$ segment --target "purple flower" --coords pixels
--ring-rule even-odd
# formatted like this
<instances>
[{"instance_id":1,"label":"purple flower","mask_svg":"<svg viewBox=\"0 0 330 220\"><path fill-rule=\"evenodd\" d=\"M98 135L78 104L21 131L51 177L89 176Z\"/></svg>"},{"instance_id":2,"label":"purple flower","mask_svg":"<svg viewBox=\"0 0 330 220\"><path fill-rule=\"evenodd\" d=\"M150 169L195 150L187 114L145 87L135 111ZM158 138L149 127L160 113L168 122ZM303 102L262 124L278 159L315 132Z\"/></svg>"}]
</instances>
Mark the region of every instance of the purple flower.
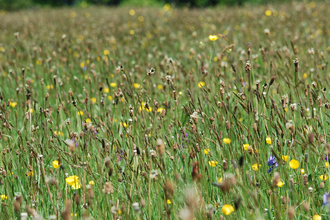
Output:
<instances>
[{"instance_id":1,"label":"purple flower","mask_svg":"<svg viewBox=\"0 0 330 220\"><path fill-rule=\"evenodd\" d=\"M329 193L325 193L324 195L323 193L323 205L328 205L330 202L330 194Z\"/></svg>"},{"instance_id":2,"label":"purple flower","mask_svg":"<svg viewBox=\"0 0 330 220\"><path fill-rule=\"evenodd\" d=\"M270 166L271 166L267 171L267 173L270 173L273 169L274 168L278 167L278 165L276 161L276 157L275 157L271 155L268 159L267 163L269 167Z\"/></svg>"}]
</instances>

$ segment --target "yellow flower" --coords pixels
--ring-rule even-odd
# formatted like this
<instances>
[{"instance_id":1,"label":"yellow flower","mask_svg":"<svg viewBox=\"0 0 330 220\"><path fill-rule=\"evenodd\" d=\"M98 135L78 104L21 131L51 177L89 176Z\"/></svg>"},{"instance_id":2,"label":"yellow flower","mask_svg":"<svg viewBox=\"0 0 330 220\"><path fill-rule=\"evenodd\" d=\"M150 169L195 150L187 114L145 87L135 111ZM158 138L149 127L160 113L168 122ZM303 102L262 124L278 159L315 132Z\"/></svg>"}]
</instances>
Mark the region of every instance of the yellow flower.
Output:
<instances>
[{"instance_id":1,"label":"yellow flower","mask_svg":"<svg viewBox=\"0 0 330 220\"><path fill-rule=\"evenodd\" d=\"M288 155L282 155L283 162L284 160L285 162L288 161L289 157Z\"/></svg>"},{"instance_id":2,"label":"yellow flower","mask_svg":"<svg viewBox=\"0 0 330 220\"><path fill-rule=\"evenodd\" d=\"M290 168L295 169L297 169L299 166L299 162L297 160L293 159L289 162L289 164Z\"/></svg>"},{"instance_id":3,"label":"yellow flower","mask_svg":"<svg viewBox=\"0 0 330 220\"><path fill-rule=\"evenodd\" d=\"M199 88L201 88L205 86L205 82L199 82L198 85Z\"/></svg>"},{"instance_id":4,"label":"yellow flower","mask_svg":"<svg viewBox=\"0 0 330 220\"><path fill-rule=\"evenodd\" d=\"M214 41L216 41L218 38L218 36L216 35L209 35L209 40Z\"/></svg>"},{"instance_id":5,"label":"yellow flower","mask_svg":"<svg viewBox=\"0 0 330 220\"><path fill-rule=\"evenodd\" d=\"M112 96L108 96L109 101L110 100L113 100L113 97Z\"/></svg>"},{"instance_id":6,"label":"yellow flower","mask_svg":"<svg viewBox=\"0 0 330 220\"><path fill-rule=\"evenodd\" d=\"M218 163L217 161L210 161L208 162L211 167L215 167Z\"/></svg>"},{"instance_id":7,"label":"yellow flower","mask_svg":"<svg viewBox=\"0 0 330 220\"><path fill-rule=\"evenodd\" d=\"M163 88L164 87L160 84L157 86L158 90L162 90Z\"/></svg>"},{"instance_id":8,"label":"yellow flower","mask_svg":"<svg viewBox=\"0 0 330 220\"><path fill-rule=\"evenodd\" d=\"M88 117L86 120L86 124L91 124L92 123L90 119Z\"/></svg>"},{"instance_id":9,"label":"yellow flower","mask_svg":"<svg viewBox=\"0 0 330 220\"><path fill-rule=\"evenodd\" d=\"M110 92L109 91L109 88L103 88L103 92L106 93Z\"/></svg>"},{"instance_id":10,"label":"yellow flower","mask_svg":"<svg viewBox=\"0 0 330 220\"><path fill-rule=\"evenodd\" d=\"M320 179L324 181L328 179L330 177L326 175L320 175Z\"/></svg>"},{"instance_id":11,"label":"yellow flower","mask_svg":"<svg viewBox=\"0 0 330 220\"><path fill-rule=\"evenodd\" d=\"M277 186L281 188L284 184L284 182L280 181L277 183Z\"/></svg>"},{"instance_id":12,"label":"yellow flower","mask_svg":"<svg viewBox=\"0 0 330 220\"><path fill-rule=\"evenodd\" d=\"M171 200L167 199L166 203L167 201L167 204L171 204L172 203Z\"/></svg>"},{"instance_id":13,"label":"yellow flower","mask_svg":"<svg viewBox=\"0 0 330 220\"><path fill-rule=\"evenodd\" d=\"M226 144L230 144L231 143L231 139L227 138L223 138L223 142Z\"/></svg>"},{"instance_id":14,"label":"yellow flower","mask_svg":"<svg viewBox=\"0 0 330 220\"><path fill-rule=\"evenodd\" d=\"M110 84L111 87L116 87L117 85L117 83L113 82L111 83Z\"/></svg>"},{"instance_id":15,"label":"yellow flower","mask_svg":"<svg viewBox=\"0 0 330 220\"><path fill-rule=\"evenodd\" d=\"M56 160L55 159L52 163L53 167L56 169L60 167L60 165L58 161Z\"/></svg>"},{"instance_id":16,"label":"yellow flower","mask_svg":"<svg viewBox=\"0 0 330 220\"><path fill-rule=\"evenodd\" d=\"M180 90L179 95L182 95L182 92Z\"/></svg>"},{"instance_id":17,"label":"yellow flower","mask_svg":"<svg viewBox=\"0 0 330 220\"><path fill-rule=\"evenodd\" d=\"M77 215L77 213L74 214L76 217ZM72 217L73 215L73 214L72 212L71 215Z\"/></svg>"},{"instance_id":18,"label":"yellow flower","mask_svg":"<svg viewBox=\"0 0 330 220\"><path fill-rule=\"evenodd\" d=\"M305 172L305 171L302 167L300 170L301 175L302 174L306 173Z\"/></svg>"},{"instance_id":19,"label":"yellow flower","mask_svg":"<svg viewBox=\"0 0 330 220\"><path fill-rule=\"evenodd\" d=\"M204 154L206 154L207 155L210 151L210 149L204 149Z\"/></svg>"},{"instance_id":20,"label":"yellow flower","mask_svg":"<svg viewBox=\"0 0 330 220\"><path fill-rule=\"evenodd\" d=\"M270 137L266 137L266 143L270 145L272 144L272 141Z\"/></svg>"},{"instance_id":21,"label":"yellow flower","mask_svg":"<svg viewBox=\"0 0 330 220\"><path fill-rule=\"evenodd\" d=\"M15 106L16 108L17 103L18 102L10 102L10 106L14 108Z\"/></svg>"},{"instance_id":22,"label":"yellow flower","mask_svg":"<svg viewBox=\"0 0 330 220\"><path fill-rule=\"evenodd\" d=\"M329 166L329 162L325 162L326 169L327 168L329 168L330 164Z\"/></svg>"},{"instance_id":23,"label":"yellow flower","mask_svg":"<svg viewBox=\"0 0 330 220\"><path fill-rule=\"evenodd\" d=\"M163 108L159 108L158 107L157 112L161 113L164 109Z\"/></svg>"},{"instance_id":24,"label":"yellow flower","mask_svg":"<svg viewBox=\"0 0 330 220\"><path fill-rule=\"evenodd\" d=\"M121 216L122 212L119 208L118 213L119 216L120 214Z\"/></svg>"},{"instance_id":25,"label":"yellow flower","mask_svg":"<svg viewBox=\"0 0 330 220\"><path fill-rule=\"evenodd\" d=\"M134 88L138 89L139 87L140 89L140 84L136 83L133 84Z\"/></svg>"},{"instance_id":26,"label":"yellow flower","mask_svg":"<svg viewBox=\"0 0 330 220\"><path fill-rule=\"evenodd\" d=\"M33 113L34 110L31 108L29 110L30 113Z\"/></svg>"},{"instance_id":27,"label":"yellow flower","mask_svg":"<svg viewBox=\"0 0 330 220\"><path fill-rule=\"evenodd\" d=\"M314 215L312 220L322 220L322 217L319 215Z\"/></svg>"},{"instance_id":28,"label":"yellow flower","mask_svg":"<svg viewBox=\"0 0 330 220\"><path fill-rule=\"evenodd\" d=\"M96 98L92 97L94 98L91 98L91 101L94 105L96 102Z\"/></svg>"},{"instance_id":29,"label":"yellow flower","mask_svg":"<svg viewBox=\"0 0 330 220\"><path fill-rule=\"evenodd\" d=\"M217 178L218 183L222 183L223 179L222 176L221 178Z\"/></svg>"},{"instance_id":30,"label":"yellow flower","mask_svg":"<svg viewBox=\"0 0 330 220\"><path fill-rule=\"evenodd\" d=\"M0 198L3 200L7 200L8 198L8 196L6 195L0 195Z\"/></svg>"},{"instance_id":31,"label":"yellow flower","mask_svg":"<svg viewBox=\"0 0 330 220\"><path fill-rule=\"evenodd\" d=\"M229 215L236 210L234 208L232 205L227 204L223 206L222 209L222 213L225 215Z\"/></svg>"},{"instance_id":32,"label":"yellow flower","mask_svg":"<svg viewBox=\"0 0 330 220\"><path fill-rule=\"evenodd\" d=\"M104 50L103 53L105 56L109 55L109 50Z\"/></svg>"},{"instance_id":33,"label":"yellow flower","mask_svg":"<svg viewBox=\"0 0 330 220\"><path fill-rule=\"evenodd\" d=\"M271 16L272 13L271 10L266 10L265 13L266 16Z\"/></svg>"},{"instance_id":34,"label":"yellow flower","mask_svg":"<svg viewBox=\"0 0 330 220\"><path fill-rule=\"evenodd\" d=\"M120 122L120 126L125 127L125 129L128 125L128 123L124 122L125 123Z\"/></svg>"},{"instance_id":35,"label":"yellow flower","mask_svg":"<svg viewBox=\"0 0 330 220\"><path fill-rule=\"evenodd\" d=\"M81 185L79 181L79 177L75 175L68 177L66 179L67 184L73 188L73 189L77 189L81 188L82 185Z\"/></svg>"},{"instance_id":36,"label":"yellow flower","mask_svg":"<svg viewBox=\"0 0 330 220\"><path fill-rule=\"evenodd\" d=\"M251 145L248 144L243 144L243 148L246 150L248 150L249 146Z\"/></svg>"},{"instance_id":37,"label":"yellow flower","mask_svg":"<svg viewBox=\"0 0 330 220\"><path fill-rule=\"evenodd\" d=\"M259 164L254 164L253 163L252 168L254 171L260 170L258 169L262 166L260 164L258 165Z\"/></svg>"},{"instance_id":38,"label":"yellow flower","mask_svg":"<svg viewBox=\"0 0 330 220\"><path fill-rule=\"evenodd\" d=\"M85 115L84 114L84 112L82 111L78 111L78 115L81 116Z\"/></svg>"},{"instance_id":39,"label":"yellow flower","mask_svg":"<svg viewBox=\"0 0 330 220\"><path fill-rule=\"evenodd\" d=\"M34 172L33 171L29 171L28 174L28 176L34 176Z\"/></svg>"},{"instance_id":40,"label":"yellow flower","mask_svg":"<svg viewBox=\"0 0 330 220\"><path fill-rule=\"evenodd\" d=\"M89 180L89 185L95 185L95 183L92 179L90 182Z\"/></svg>"}]
</instances>

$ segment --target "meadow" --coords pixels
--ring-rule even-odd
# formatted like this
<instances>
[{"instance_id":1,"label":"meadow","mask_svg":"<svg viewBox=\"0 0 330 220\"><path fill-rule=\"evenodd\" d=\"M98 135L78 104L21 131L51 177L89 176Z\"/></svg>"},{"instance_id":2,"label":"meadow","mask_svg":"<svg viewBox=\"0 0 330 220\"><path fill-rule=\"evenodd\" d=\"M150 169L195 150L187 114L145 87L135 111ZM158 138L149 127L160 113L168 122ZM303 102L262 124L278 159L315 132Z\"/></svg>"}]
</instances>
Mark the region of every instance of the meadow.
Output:
<instances>
[{"instance_id":1,"label":"meadow","mask_svg":"<svg viewBox=\"0 0 330 220\"><path fill-rule=\"evenodd\" d=\"M0 191L0 219L204 219L328 219L329 202L330 144L326 142L329 135L329 72L327 67L330 50L329 8L326 3L294 2L284 4L204 9L175 8L167 3L163 8L95 7L26 10L15 12L0 11Z\"/></svg>"}]
</instances>

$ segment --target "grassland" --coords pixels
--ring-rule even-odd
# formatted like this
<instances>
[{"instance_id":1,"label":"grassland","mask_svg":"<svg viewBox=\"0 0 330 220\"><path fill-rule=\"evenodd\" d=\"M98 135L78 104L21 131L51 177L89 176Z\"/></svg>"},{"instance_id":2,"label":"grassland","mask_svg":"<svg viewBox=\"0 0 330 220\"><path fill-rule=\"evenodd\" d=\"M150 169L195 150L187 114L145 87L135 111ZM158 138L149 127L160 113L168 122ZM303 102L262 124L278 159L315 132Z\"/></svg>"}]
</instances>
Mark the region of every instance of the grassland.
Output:
<instances>
[{"instance_id":1,"label":"grassland","mask_svg":"<svg viewBox=\"0 0 330 220\"><path fill-rule=\"evenodd\" d=\"M327 142L329 135L329 72L327 67L330 50L328 16L330 9L325 3L295 3L290 4L261 6L248 6L241 8L189 9L175 9L169 5L159 8L102 8L94 7L82 9L70 8L0 13L0 105L0 201L0 219L20 219L27 215L32 219L276 219L328 219L329 162L330 146Z\"/></svg>"}]
</instances>

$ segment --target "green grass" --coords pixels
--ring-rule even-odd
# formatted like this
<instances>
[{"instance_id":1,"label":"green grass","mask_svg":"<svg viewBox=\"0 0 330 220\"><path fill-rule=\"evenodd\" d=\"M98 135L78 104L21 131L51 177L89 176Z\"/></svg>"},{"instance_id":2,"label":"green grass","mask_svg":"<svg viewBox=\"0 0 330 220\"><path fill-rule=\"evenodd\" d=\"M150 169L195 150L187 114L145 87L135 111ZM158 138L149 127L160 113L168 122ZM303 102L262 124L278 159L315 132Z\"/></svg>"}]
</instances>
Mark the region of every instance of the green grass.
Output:
<instances>
[{"instance_id":1,"label":"green grass","mask_svg":"<svg viewBox=\"0 0 330 220\"><path fill-rule=\"evenodd\" d=\"M330 152L327 140L329 133L329 75L327 66L330 49L328 22L329 7L322 3L293 4L206 9L201 10L175 9L168 5L163 8L106 8L90 7L83 9L67 8L1 13L0 34L0 120L0 168L1 215L8 219L20 219L21 214L28 213L32 218L77 219L158 219L246 219L310 219L317 214L327 219L327 206L322 205L322 197L329 189L329 169L324 157ZM267 159L275 155L278 166L268 173ZM214 41L209 40L209 35L217 35L218 39ZM299 59L299 70L293 63ZM289 156L286 162L282 156Z\"/></svg>"}]
</instances>

